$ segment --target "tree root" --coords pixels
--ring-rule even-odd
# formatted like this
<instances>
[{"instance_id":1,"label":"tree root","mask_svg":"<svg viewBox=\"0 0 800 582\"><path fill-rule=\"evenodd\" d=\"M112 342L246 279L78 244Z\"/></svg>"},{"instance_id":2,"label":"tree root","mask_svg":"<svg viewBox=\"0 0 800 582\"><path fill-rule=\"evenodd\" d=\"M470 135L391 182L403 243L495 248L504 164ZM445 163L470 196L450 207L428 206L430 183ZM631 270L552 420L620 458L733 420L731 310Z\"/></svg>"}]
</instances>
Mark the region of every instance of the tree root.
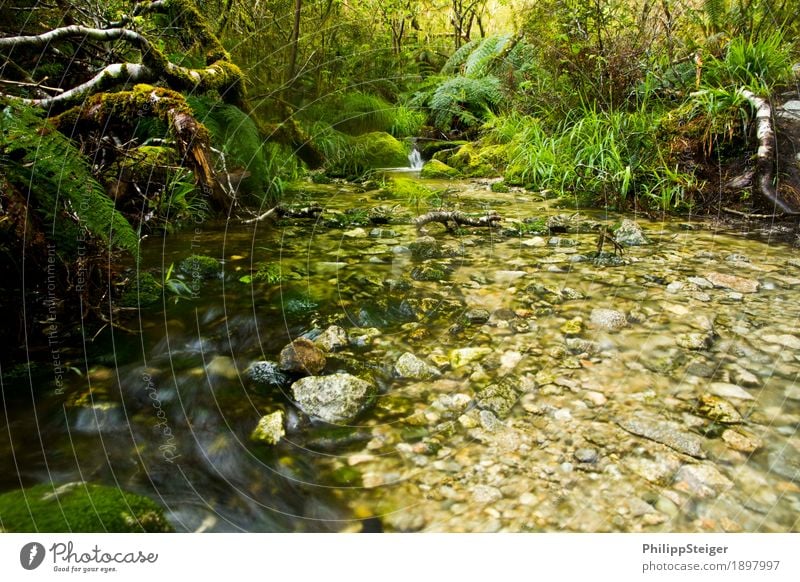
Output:
<instances>
[{"instance_id":1,"label":"tree root","mask_svg":"<svg viewBox=\"0 0 800 582\"><path fill-rule=\"evenodd\" d=\"M757 133L759 144L756 156L756 168L754 185L757 193L769 202L773 208L787 214L794 214L795 210L779 197L774 181L775 169L775 135L772 125L770 104L768 100L757 96L751 91L740 88L739 93L747 100L756 111Z\"/></svg>"}]
</instances>

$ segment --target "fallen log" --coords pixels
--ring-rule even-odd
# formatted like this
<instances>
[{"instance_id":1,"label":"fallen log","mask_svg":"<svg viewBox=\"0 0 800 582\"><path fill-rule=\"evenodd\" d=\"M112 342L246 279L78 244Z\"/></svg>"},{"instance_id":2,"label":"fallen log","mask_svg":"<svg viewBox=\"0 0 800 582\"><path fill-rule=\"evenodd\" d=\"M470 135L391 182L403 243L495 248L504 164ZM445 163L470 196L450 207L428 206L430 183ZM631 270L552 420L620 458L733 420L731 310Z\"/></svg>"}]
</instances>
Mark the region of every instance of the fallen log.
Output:
<instances>
[{"instance_id":1,"label":"fallen log","mask_svg":"<svg viewBox=\"0 0 800 582\"><path fill-rule=\"evenodd\" d=\"M493 211L481 217L473 217L457 211L433 211L417 217L413 222L418 231L426 224L434 222L438 222L442 224L449 230L451 230L450 222L460 226L489 227L493 227L503 219L497 213Z\"/></svg>"}]
</instances>

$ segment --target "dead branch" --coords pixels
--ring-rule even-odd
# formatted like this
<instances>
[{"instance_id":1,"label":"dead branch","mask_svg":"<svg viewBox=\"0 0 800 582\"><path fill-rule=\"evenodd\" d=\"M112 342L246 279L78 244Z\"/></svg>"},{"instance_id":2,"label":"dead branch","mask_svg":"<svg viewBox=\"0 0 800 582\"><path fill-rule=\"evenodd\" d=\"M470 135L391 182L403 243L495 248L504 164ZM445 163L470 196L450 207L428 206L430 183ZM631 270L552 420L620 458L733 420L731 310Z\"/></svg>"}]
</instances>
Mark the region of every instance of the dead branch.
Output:
<instances>
[{"instance_id":1,"label":"dead branch","mask_svg":"<svg viewBox=\"0 0 800 582\"><path fill-rule=\"evenodd\" d=\"M259 222L273 216L279 218L310 219L315 219L323 212L323 208L319 206L313 205L302 208L289 208L278 206L274 207L267 211L251 219L243 221L243 224L249 224Z\"/></svg>"},{"instance_id":2,"label":"dead branch","mask_svg":"<svg viewBox=\"0 0 800 582\"><path fill-rule=\"evenodd\" d=\"M426 224L433 222L438 222L442 224L449 230L451 229L449 222L461 226L488 227L493 227L503 219L497 213L493 211L482 217L472 217L457 211L433 211L415 218L413 222L418 231Z\"/></svg>"}]
</instances>

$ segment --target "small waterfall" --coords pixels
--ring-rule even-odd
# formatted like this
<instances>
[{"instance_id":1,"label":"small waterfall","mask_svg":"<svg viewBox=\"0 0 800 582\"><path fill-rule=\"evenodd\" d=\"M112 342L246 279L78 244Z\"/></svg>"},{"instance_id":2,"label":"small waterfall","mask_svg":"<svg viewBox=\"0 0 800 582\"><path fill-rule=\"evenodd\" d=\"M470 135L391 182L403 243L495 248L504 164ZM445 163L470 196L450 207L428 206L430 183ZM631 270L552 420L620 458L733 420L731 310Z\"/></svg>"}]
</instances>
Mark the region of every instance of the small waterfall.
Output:
<instances>
[{"instance_id":1,"label":"small waterfall","mask_svg":"<svg viewBox=\"0 0 800 582\"><path fill-rule=\"evenodd\" d=\"M421 170L424 164L419 150L414 147L414 148L408 157L409 161L409 165L412 170Z\"/></svg>"}]
</instances>

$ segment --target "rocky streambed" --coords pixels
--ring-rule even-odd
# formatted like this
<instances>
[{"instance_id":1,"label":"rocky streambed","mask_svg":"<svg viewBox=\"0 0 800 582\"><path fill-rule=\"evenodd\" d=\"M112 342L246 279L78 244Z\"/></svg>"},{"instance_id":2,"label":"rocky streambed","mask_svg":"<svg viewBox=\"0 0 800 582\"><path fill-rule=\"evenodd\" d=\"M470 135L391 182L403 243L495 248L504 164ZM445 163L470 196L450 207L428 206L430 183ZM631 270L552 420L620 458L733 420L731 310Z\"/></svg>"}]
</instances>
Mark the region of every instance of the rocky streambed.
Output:
<instances>
[{"instance_id":1,"label":"rocky streambed","mask_svg":"<svg viewBox=\"0 0 800 582\"><path fill-rule=\"evenodd\" d=\"M326 210L314 219L206 228L159 242L146 250L145 263L170 265L193 251L223 259L220 277L205 282L198 297L154 310L142 319L143 338L112 366L92 365L86 379L74 378L65 401L54 397L39 405L53 444L72 430L72 457L48 453L28 459L27 474L36 475L48 459L66 479L88 465L100 481L120 472L133 490L158 495L178 530L359 530L365 527L398 531L797 531L800 526L800 330L800 264L790 238L778 241L686 220L655 221L561 208L528 192L496 193L480 182L426 182L460 210L479 215L494 210L505 219L495 228L425 226L421 232L410 222L419 200L393 199L385 189L366 192L344 185L319 186L310 196ZM156 399L169 426L172 462L164 462L165 431L157 431ZM604 229L621 225L614 235L624 250L599 245ZM142 384L143 373L151 378L155 399ZM103 456L93 448L105 442ZM26 424L18 418L11 432Z\"/></svg>"}]
</instances>

